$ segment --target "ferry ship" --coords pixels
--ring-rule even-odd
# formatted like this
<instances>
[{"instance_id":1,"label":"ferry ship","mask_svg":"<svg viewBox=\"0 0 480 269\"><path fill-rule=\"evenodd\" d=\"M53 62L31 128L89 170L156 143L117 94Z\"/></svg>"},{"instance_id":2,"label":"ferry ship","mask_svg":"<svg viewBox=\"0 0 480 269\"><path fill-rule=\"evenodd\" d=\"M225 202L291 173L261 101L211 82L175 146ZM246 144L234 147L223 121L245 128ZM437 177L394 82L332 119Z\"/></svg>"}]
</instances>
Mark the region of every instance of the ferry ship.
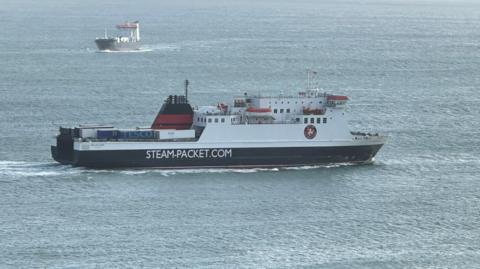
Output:
<instances>
[{"instance_id":1,"label":"ferry ship","mask_svg":"<svg viewBox=\"0 0 480 269\"><path fill-rule=\"evenodd\" d=\"M317 89L309 89L292 96L281 95L271 96L244 94L235 98L231 104L219 103L215 105L192 107L188 100L188 81L186 81L185 95L169 95L149 128L120 129L106 125L82 125L71 128L60 127L59 133L56 137L56 144L51 147L52 156L58 163L91 168L150 167L174 169L183 168L242 168L298 166L339 163L347 163L360 164L373 162L375 155L386 141L387 136L348 130L346 107L349 97L342 95L329 94Z\"/></svg>"},{"instance_id":2,"label":"ferry ship","mask_svg":"<svg viewBox=\"0 0 480 269\"><path fill-rule=\"evenodd\" d=\"M133 22L126 22L122 24L117 25L116 28L122 31L128 31L128 36L121 35L116 37L108 37L105 29L105 36L100 38L96 38L95 41L97 48L101 51L130 51L139 50L141 45L140 40L140 26L138 21Z\"/></svg>"}]
</instances>

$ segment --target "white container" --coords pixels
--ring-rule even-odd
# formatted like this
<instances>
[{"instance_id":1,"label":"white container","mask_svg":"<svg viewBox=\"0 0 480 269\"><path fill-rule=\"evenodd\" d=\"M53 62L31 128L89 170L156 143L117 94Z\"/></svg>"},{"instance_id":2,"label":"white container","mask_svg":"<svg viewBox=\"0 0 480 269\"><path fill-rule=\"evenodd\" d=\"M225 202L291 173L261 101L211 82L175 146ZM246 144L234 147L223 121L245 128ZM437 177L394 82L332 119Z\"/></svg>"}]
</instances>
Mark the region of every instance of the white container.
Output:
<instances>
[{"instance_id":1,"label":"white container","mask_svg":"<svg viewBox=\"0 0 480 269\"><path fill-rule=\"evenodd\" d=\"M181 139L194 138L195 136L195 130L179 130L170 129L166 130L159 130L159 138L160 140L173 139Z\"/></svg>"}]
</instances>

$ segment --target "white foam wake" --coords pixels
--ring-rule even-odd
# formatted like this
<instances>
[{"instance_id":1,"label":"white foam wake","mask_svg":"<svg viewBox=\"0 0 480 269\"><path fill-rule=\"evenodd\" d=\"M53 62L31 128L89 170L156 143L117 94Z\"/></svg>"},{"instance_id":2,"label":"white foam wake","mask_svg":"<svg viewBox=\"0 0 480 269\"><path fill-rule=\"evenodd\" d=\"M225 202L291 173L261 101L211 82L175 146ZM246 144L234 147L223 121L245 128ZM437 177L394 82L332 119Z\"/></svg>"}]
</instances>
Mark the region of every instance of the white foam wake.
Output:
<instances>
[{"instance_id":1,"label":"white foam wake","mask_svg":"<svg viewBox=\"0 0 480 269\"><path fill-rule=\"evenodd\" d=\"M97 53L142 53L149 52L153 51L153 49L143 48L136 50L126 50L122 51L104 50L96 50Z\"/></svg>"},{"instance_id":2,"label":"white foam wake","mask_svg":"<svg viewBox=\"0 0 480 269\"><path fill-rule=\"evenodd\" d=\"M82 174L119 174L135 176L149 174L158 174L165 177L184 174L198 174L213 173L217 174L226 173L239 173L244 174L248 173L271 172L277 172L293 170L304 170L334 168L352 165L347 163L343 164L319 165L313 165L293 167L250 168L219 168L175 169L144 168L128 169L96 169L78 168L67 165L61 165L54 162L35 162L13 161L0 161L0 177L16 178L25 177L47 177L71 175Z\"/></svg>"},{"instance_id":3,"label":"white foam wake","mask_svg":"<svg viewBox=\"0 0 480 269\"><path fill-rule=\"evenodd\" d=\"M63 175L67 174L78 173L78 170L68 167L73 170L67 170L67 167L62 166L58 164L51 162L34 162L12 161L0 161L0 176L5 177L43 177Z\"/></svg>"}]
</instances>

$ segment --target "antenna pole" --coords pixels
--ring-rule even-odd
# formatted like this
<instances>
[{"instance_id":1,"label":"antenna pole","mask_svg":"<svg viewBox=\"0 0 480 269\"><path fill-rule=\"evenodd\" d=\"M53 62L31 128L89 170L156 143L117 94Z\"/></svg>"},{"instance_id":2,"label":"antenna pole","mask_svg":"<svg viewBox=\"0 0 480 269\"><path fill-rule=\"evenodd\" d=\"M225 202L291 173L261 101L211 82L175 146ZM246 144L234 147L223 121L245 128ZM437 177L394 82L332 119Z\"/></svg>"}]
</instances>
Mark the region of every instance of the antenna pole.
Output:
<instances>
[{"instance_id":1,"label":"antenna pole","mask_svg":"<svg viewBox=\"0 0 480 269\"><path fill-rule=\"evenodd\" d=\"M307 69L307 90L311 89L310 88L310 69Z\"/></svg>"},{"instance_id":2,"label":"antenna pole","mask_svg":"<svg viewBox=\"0 0 480 269\"><path fill-rule=\"evenodd\" d=\"M185 99L187 103L188 101L188 88L189 82L187 78L185 81Z\"/></svg>"}]
</instances>

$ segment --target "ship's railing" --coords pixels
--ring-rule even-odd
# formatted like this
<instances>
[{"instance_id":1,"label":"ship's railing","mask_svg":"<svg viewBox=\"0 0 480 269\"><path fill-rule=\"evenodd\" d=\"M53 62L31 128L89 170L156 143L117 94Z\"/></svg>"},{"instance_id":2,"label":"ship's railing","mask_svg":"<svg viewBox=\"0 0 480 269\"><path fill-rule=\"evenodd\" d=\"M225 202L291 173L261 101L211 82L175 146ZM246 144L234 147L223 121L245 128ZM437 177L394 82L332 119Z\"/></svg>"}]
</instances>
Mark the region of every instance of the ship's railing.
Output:
<instances>
[{"instance_id":1,"label":"ship's railing","mask_svg":"<svg viewBox=\"0 0 480 269\"><path fill-rule=\"evenodd\" d=\"M95 138L79 138L78 140L81 142L193 142L198 141L198 138L184 138L164 139L117 139L113 138L107 139L108 138L103 139Z\"/></svg>"},{"instance_id":2,"label":"ship's railing","mask_svg":"<svg viewBox=\"0 0 480 269\"><path fill-rule=\"evenodd\" d=\"M385 136L381 135L378 133L373 133L355 132L350 132L352 135L354 140L381 140L386 138Z\"/></svg>"},{"instance_id":3,"label":"ship's railing","mask_svg":"<svg viewBox=\"0 0 480 269\"><path fill-rule=\"evenodd\" d=\"M232 122L232 125L264 125L268 124L272 125L287 124L303 124L303 122L302 121L298 121L293 120L289 121L285 121L267 122L249 122L245 121L239 122Z\"/></svg>"},{"instance_id":4,"label":"ship's railing","mask_svg":"<svg viewBox=\"0 0 480 269\"><path fill-rule=\"evenodd\" d=\"M379 133L367 133L356 131L358 132L349 132L353 135L358 136L379 136Z\"/></svg>"}]
</instances>

